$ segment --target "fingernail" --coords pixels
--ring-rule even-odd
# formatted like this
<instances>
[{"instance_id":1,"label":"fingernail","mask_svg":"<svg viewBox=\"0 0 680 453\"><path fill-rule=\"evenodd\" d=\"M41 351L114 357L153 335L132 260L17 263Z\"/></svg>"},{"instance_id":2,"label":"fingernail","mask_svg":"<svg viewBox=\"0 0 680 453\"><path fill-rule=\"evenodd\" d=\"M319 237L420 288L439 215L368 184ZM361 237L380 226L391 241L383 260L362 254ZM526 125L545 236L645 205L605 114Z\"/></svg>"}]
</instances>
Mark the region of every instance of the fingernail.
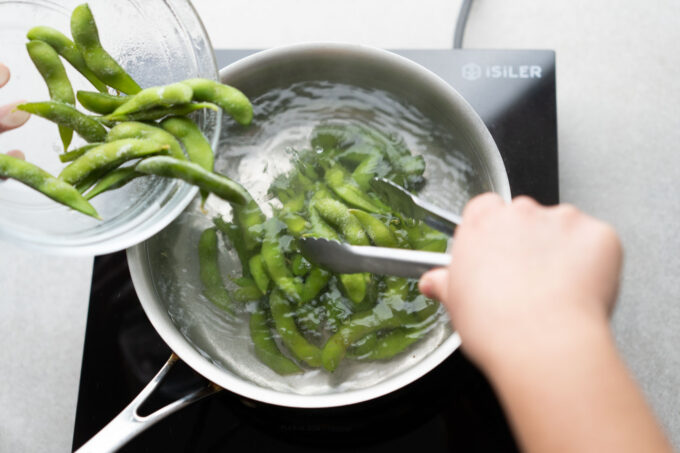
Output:
<instances>
[{"instance_id":1,"label":"fingernail","mask_svg":"<svg viewBox=\"0 0 680 453\"><path fill-rule=\"evenodd\" d=\"M14 157L18 159L25 160L25 156L23 152L19 150L12 150L6 153L6 154L10 156Z\"/></svg>"},{"instance_id":2,"label":"fingernail","mask_svg":"<svg viewBox=\"0 0 680 453\"><path fill-rule=\"evenodd\" d=\"M20 110L16 110L16 106L26 101L16 101L0 108L0 132L18 127L25 123L30 117L30 113Z\"/></svg>"},{"instance_id":3,"label":"fingernail","mask_svg":"<svg viewBox=\"0 0 680 453\"><path fill-rule=\"evenodd\" d=\"M424 274L419 281L419 289L422 294L429 298L433 297L432 296L432 284L430 278L426 275L428 274Z\"/></svg>"},{"instance_id":4,"label":"fingernail","mask_svg":"<svg viewBox=\"0 0 680 453\"><path fill-rule=\"evenodd\" d=\"M0 64L0 87L4 86L8 81L10 77L10 72L8 67L1 63Z\"/></svg>"}]
</instances>

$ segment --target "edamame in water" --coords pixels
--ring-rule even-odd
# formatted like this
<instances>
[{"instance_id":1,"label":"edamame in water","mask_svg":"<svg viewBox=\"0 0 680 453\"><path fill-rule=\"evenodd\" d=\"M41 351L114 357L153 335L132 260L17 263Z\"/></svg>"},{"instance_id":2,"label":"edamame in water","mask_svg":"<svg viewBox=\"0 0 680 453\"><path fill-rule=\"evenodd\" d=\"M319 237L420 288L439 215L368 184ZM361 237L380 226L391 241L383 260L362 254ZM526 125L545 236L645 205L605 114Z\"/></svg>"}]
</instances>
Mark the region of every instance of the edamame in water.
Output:
<instances>
[{"instance_id":1,"label":"edamame in water","mask_svg":"<svg viewBox=\"0 0 680 453\"><path fill-rule=\"evenodd\" d=\"M267 218L278 216L283 234L278 239L289 272L276 274L298 298L286 298L288 306L278 303L276 309L297 318L298 333L288 334L289 324L279 326L288 337L289 347L281 339L271 312L263 311L263 299L238 303L236 318L230 318L203 296L199 275L197 244L202 232L213 227L211 217L217 217L219 231L229 231L229 225L236 225L231 205L212 197L204 204L209 216L201 212L198 199L182 216L159 235L147 243L154 280L175 324L196 347L224 367L265 387L300 394L318 394L369 387L403 371L437 347L450 333L448 321L439 305L429 305L419 298L413 281L395 281L393 292L406 291L415 305L407 309L422 314L425 320L412 316L400 330L386 322L385 335L367 329L364 333L349 327L342 331L366 336L365 343L346 346L343 342L323 353L324 344L333 334L333 330L324 326L324 318L332 319L337 328L353 319L353 309L366 309L362 304L348 305L346 291L337 277L323 273L313 266L307 270L293 250L295 235L317 230L323 235L338 231L346 213L326 212L326 218L315 212L299 211L299 201L295 189L275 197L269 190L276 178L292 172L295 161L300 162L302 151L309 149L314 129L326 125L377 130L391 141L403 143L413 156L422 156L425 184L419 194L450 210L459 210L469 198L490 188L480 183L479 170L462 151L464 144L450 135L432 118L400 102L387 93L325 82L303 82L288 88L269 92L253 100L254 118L248 130L239 130L236 124L225 123L222 136L224 145L216 154L215 170L233 178L246 187ZM370 243L409 244L406 231L401 229L394 233L379 199L375 209L367 210L346 199L365 185L364 171L361 167L353 184L352 166L345 172L330 175L333 185L359 188L336 191L325 182L322 173L312 189L332 200L325 209L341 202L352 216L357 209L362 211L350 225L343 225L361 242L359 228ZM267 262L260 253L267 228L261 228L251 241L255 246L247 248L237 234L219 234L219 263L225 287L232 293L240 288L236 282L243 275L271 293L285 294L272 278L268 282L259 274ZM274 369L255 353L250 323L257 325L256 334L261 335L265 315L282 355L299 366L303 373ZM385 282L378 288L366 287L366 295L385 291ZM320 364L316 350L299 341L298 332L312 346L322 351ZM297 188L310 183L307 172L303 170ZM372 160L367 166L380 167L380 160L373 155ZM308 281L310 297L301 297ZM319 326L324 335L308 333ZM336 369L331 373L323 369L324 356L327 369ZM357 157L346 153L346 160ZM445 195L441 187L451 188ZM406 183L418 184L417 178Z\"/></svg>"}]
</instances>

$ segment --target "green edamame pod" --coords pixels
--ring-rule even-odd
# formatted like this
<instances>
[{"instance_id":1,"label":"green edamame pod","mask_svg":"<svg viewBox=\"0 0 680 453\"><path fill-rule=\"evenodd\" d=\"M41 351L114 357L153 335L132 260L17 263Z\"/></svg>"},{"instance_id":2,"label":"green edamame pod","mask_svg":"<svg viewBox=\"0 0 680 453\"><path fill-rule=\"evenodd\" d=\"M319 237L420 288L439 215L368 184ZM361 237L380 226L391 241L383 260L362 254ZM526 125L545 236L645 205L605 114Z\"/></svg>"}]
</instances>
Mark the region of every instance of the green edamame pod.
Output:
<instances>
[{"instance_id":1,"label":"green edamame pod","mask_svg":"<svg viewBox=\"0 0 680 453\"><path fill-rule=\"evenodd\" d=\"M126 94L135 94L141 91L140 87L111 56L102 47L94 18L88 5L82 4L74 9L71 16L71 32L76 46L87 66L100 80L117 90Z\"/></svg>"},{"instance_id":2,"label":"green edamame pod","mask_svg":"<svg viewBox=\"0 0 680 453\"><path fill-rule=\"evenodd\" d=\"M239 123L243 125L248 125L252 121L253 113L252 106L249 100L242 92L235 88L209 79L196 78L185 80L182 82L193 90L193 99L196 101L207 101L218 105L227 113Z\"/></svg>"},{"instance_id":3,"label":"green edamame pod","mask_svg":"<svg viewBox=\"0 0 680 453\"><path fill-rule=\"evenodd\" d=\"M379 336L372 334L368 336L369 340L365 343L351 349L351 357L362 361L385 360L389 359L404 351L410 346L424 337L428 333L428 328L398 328Z\"/></svg>"},{"instance_id":4,"label":"green edamame pod","mask_svg":"<svg viewBox=\"0 0 680 453\"><path fill-rule=\"evenodd\" d=\"M376 246L383 247L398 247L398 241L388 226L372 215L364 211L353 209L349 209L350 213L358 219L366 233Z\"/></svg>"},{"instance_id":5,"label":"green edamame pod","mask_svg":"<svg viewBox=\"0 0 680 453\"><path fill-rule=\"evenodd\" d=\"M122 187L134 179L142 175L134 170L134 167L125 167L112 170L97 182L95 186L84 195L86 200L90 200L96 196L104 192Z\"/></svg>"},{"instance_id":6,"label":"green edamame pod","mask_svg":"<svg viewBox=\"0 0 680 453\"><path fill-rule=\"evenodd\" d=\"M163 129L171 134L175 137L182 143L190 161L199 165L208 171L213 171L214 165L214 157L212 147L196 124L191 119L184 117L171 117L163 120L160 124ZM207 199L208 193L203 191L201 194L203 202Z\"/></svg>"},{"instance_id":7,"label":"green edamame pod","mask_svg":"<svg viewBox=\"0 0 680 453\"><path fill-rule=\"evenodd\" d=\"M73 161L84 154L91 149L104 143L100 142L96 142L94 143L90 143L81 147L75 149L61 154L59 156L60 161L64 163Z\"/></svg>"},{"instance_id":8,"label":"green edamame pod","mask_svg":"<svg viewBox=\"0 0 680 453\"><path fill-rule=\"evenodd\" d=\"M319 213L323 219L333 226L337 228L344 237L347 242L353 245L371 245L362 226L358 219L350 213L349 208L341 202L327 198L315 201L314 207Z\"/></svg>"},{"instance_id":9,"label":"green edamame pod","mask_svg":"<svg viewBox=\"0 0 680 453\"><path fill-rule=\"evenodd\" d=\"M319 367L321 364L321 350L307 341L299 331L295 323L293 310L290 303L279 290L274 290L271 294L269 300L272 316L276 329L280 336L282 341L294 356L312 367Z\"/></svg>"},{"instance_id":10,"label":"green edamame pod","mask_svg":"<svg viewBox=\"0 0 680 453\"><path fill-rule=\"evenodd\" d=\"M61 125L72 129L88 142L104 142L106 135L106 130L100 123L79 111L74 107L68 104L52 101L46 101L42 102L37 102L20 104L16 108L39 116Z\"/></svg>"},{"instance_id":11,"label":"green edamame pod","mask_svg":"<svg viewBox=\"0 0 680 453\"><path fill-rule=\"evenodd\" d=\"M235 301L244 303L247 302L258 300L264 295L255 284L253 281L253 284L249 286L244 286L240 287L233 291L232 296Z\"/></svg>"},{"instance_id":12,"label":"green edamame pod","mask_svg":"<svg viewBox=\"0 0 680 453\"><path fill-rule=\"evenodd\" d=\"M241 185L222 175L204 170L203 168L196 164L166 156L157 156L142 160L136 167L136 171L147 174L153 174L159 176L180 179L197 186L202 189L212 193L226 201L236 204L244 204L250 197L247 192Z\"/></svg>"},{"instance_id":13,"label":"green edamame pod","mask_svg":"<svg viewBox=\"0 0 680 453\"><path fill-rule=\"evenodd\" d=\"M109 142L129 138L133 138L150 140L160 144L169 146L168 154L173 157L180 160L187 160L180 144L173 135L158 127L149 124L138 122L123 122L115 125L107 134L106 141Z\"/></svg>"},{"instance_id":14,"label":"green edamame pod","mask_svg":"<svg viewBox=\"0 0 680 453\"><path fill-rule=\"evenodd\" d=\"M100 219L99 215L92 205L71 185L56 178L35 165L20 159L4 154L0 154L0 177L14 179L42 193L52 199L60 203L73 209L95 218Z\"/></svg>"},{"instance_id":15,"label":"green edamame pod","mask_svg":"<svg viewBox=\"0 0 680 453\"><path fill-rule=\"evenodd\" d=\"M27 34L28 40L37 40L42 41L50 45L57 53L63 57L79 72L92 83L92 84L99 92L107 92L107 87L87 66L82 56L76 46L70 39L60 32L50 27L44 26L35 26Z\"/></svg>"},{"instance_id":16,"label":"green edamame pod","mask_svg":"<svg viewBox=\"0 0 680 453\"><path fill-rule=\"evenodd\" d=\"M199 261L199 273L203 288L202 294L217 307L233 315L234 313L234 303L226 289L222 280L218 260L218 248L217 237L215 228L208 228L200 236L198 245Z\"/></svg>"},{"instance_id":17,"label":"green edamame pod","mask_svg":"<svg viewBox=\"0 0 680 453\"><path fill-rule=\"evenodd\" d=\"M106 143L91 149L63 169L59 176L60 179L71 184L77 184L96 172L100 173L104 173L108 170L116 167L124 162L134 159L162 152L167 152L169 147L149 140L131 139L124 139Z\"/></svg>"},{"instance_id":18,"label":"green edamame pod","mask_svg":"<svg viewBox=\"0 0 680 453\"><path fill-rule=\"evenodd\" d=\"M96 113L105 115L111 113L126 102L130 98L127 96L119 96L103 93L79 90L76 94L77 99L82 106L89 111Z\"/></svg>"},{"instance_id":19,"label":"green edamame pod","mask_svg":"<svg viewBox=\"0 0 680 453\"><path fill-rule=\"evenodd\" d=\"M348 177L345 171L337 164L325 171L325 180L328 185L341 199L350 204L366 211L374 213L386 212L385 207L377 200L372 199L358 186Z\"/></svg>"},{"instance_id":20,"label":"green edamame pod","mask_svg":"<svg viewBox=\"0 0 680 453\"><path fill-rule=\"evenodd\" d=\"M29 55L38 70L45 81L51 98L54 101L75 105L75 99L72 87L60 58L56 51L49 45L42 41L29 41L26 45ZM73 134L73 129L59 124L59 132L62 142L64 151L67 150L71 142Z\"/></svg>"},{"instance_id":21,"label":"green edamame pod","mask_svg":"<svg viewBox=\"0 0 680 453\"><path fill-rule=\"evenodd\" d=\"M218 229L226 235L236 252L242 267L242 274L246 277L250 276L249 261L251 254L247 249L243 240L243 234L240 227L237 224L224 221L221 217L213 217L213 222Z\"/></svg>"},{"instance_id":22,"label":"green edamame pod","mask_svg":"<svg viewBox=\"0 0 680 453\"><path fill-rule=\"evenodd\" d=\"M254 345L255 353L259 360L278 374L283 375L288 375L302 372L301 368L291 360L283 355L275 342L268 323L268 318L265 308L259 303L257 309L251 314L249 324L251 337Z\"/></svg>"},{"instance_id":23,"label":"green edamame pod","mask_svg":"<svg viewBox=\"0 0 680 453\"><path fill-rule=\"evenodd\" d=\"M314 299L327 284L331 276L329 272L317 267L313 267L307 276L302 286L300 293L300 302L304 304Z\"/></svg>"},{"instance_id":24,"label":"green edamame pod","mask_svg":"<svg viewBox=\"0 0 680 453\"><path fill-rule=\"evenodd\" d=\"M260 248L262 243L263 229L263 225L265 217L256 201L248 194L248 198L246 204L242 206L233 205L234 216L242 232L242 239L247 250L251 251Z\"/></svg>"},{"instance_id":25,"label":"green edamame pod","mask_svg":"<svg viewBox=\"0 0 680 453\"><path fill-rule=\"evenodd\" d=\"M279 213L279 217L286 225L289 231L292 235L296 237L300 237L304 231L310 228L311 224L305 219L301 216L297 214L288 211L284 209Z\"/></svg>"},{"instance_id":26,"label":"green edamame pod","mask_svg":"<svg viewBox=\"0 0 680 453\"><path fill-rule=\"evenodd\" d=\"M336 333L331 336L323 347L321 359L324 368L331 372L335 370L350 346L365 336L373 332L384 329L398 327L401 322L398 318L390 313L383 316L377 306L373 311L358 313L352 316L349 321L342 325Z\"/></svg>"},{"instance_id":27,"label":"green edamame pod","mask_svg":"<svg viewBox=\"0 0 680 453\"><path fill-rule=\"evenodd\" d=\"M413 249L436 252L445 252L447 247L449 237L443 233L435 230L422 222L418 222L414 225L409 225L408 222L404 222L403 228L407 233L407 238Z\"/></svg>"},{"instance_id":28,"label":"green edamame pod","mask_svg":"<svg viewBox=\"0 0 680 453\"><path fill-rule=\"evenodd\" d=\"M213 103L205 102L193 103L180 105L164 108L157 108L135 112L123 115L119 115L109 114L100 118L104 121L148 121L157 120L169 116L180 116L187 115L195 111L202 109L208 109L218 111L219 107Z\"/></svg>"},{"instance_id":29,"label":"green edamame pod","mask_svg":"<svg viewBox=\"0 0 680 453\"><path fill-rule=\"evenodd\" d=\"M307 336L320 337L323 318L323 307L314 303L309 303L307 304L303 304L297 307L295 311L295 320L301 331Z\"/></svg>"},{"instance_id":30,"label":"green edamame pod","mask_svg":"<svg viewBox=\"0 0 680 453\"><path fill-rule=\"evenodd\" d=\"M114 110L111 116L127 115L133 113L156 108L168 108L176 105L187 104L191 102L193 93L190 87L182 83L175 83L167 85L147 88L140 91L136 94L127 98L127 101Z\"/></svg>"},{"instance_id":31,"label":"green edamame pod","mask_svg":"<svg viewBox=\"0 0 680 453\"><path fill-rule=\"evenodd\" d=\"M271 218L264 223L264 238L262 244L261 255L267 271L275 285L289 298L297 302L300 301L300 294L302 290L302 285L299 280L295 277L287 266L283 251L281 247L281 232L285 229L285 225L275 218Z\"/></svg>"},{"instance_id":32,"label":"green edamame pod","mask_svg":"<svg viewBox=\"0 0 680 453\"><path fill-rule=\"evenodd\" d=\"M349 319L352 314L352 311L349 307L340 291L332 280L328 291L321 296L321 301L325 314L326 328L332 332L337 332L341 325L342 325Z\"/></svg>"},{"instance_id":33,"label":"green edamame pod","mask_svg":"<svg viewBox=\"0 0 680 453\"><path fill-rule=\"evenodd\" d=\"M255 282L261 293L265 294L268 292L270 280L269 275L268 275L261 255L258 254L250 258L248 265L252 276Z\"/></svg>"},{"instance_id":34,"label":"green edamame pod","mask_svg":"<svg viewBox=\"0 0 680 453\"><path fill-rule=\"evenodd\" d=\"M370 182L373 178L387 176L389 169L389 165L385 163L382 156L379 152L375 152L374 154L370 155L361 162L354 170L351 175L352 178L364 192L370 190Z\"/></svg>"},{"instance_id":35,"label":"green edamame pod","mask_svg":"<svg viewBox=\"0 0 680 453\"><path fill-rule=\"evenodd\" d=\"M304 256L298 253L293 256L291 260L291 268L294 275L302 277L308 275L312 268L312 266L310 262L304 258Z\"/></svg>"}]
</instances>

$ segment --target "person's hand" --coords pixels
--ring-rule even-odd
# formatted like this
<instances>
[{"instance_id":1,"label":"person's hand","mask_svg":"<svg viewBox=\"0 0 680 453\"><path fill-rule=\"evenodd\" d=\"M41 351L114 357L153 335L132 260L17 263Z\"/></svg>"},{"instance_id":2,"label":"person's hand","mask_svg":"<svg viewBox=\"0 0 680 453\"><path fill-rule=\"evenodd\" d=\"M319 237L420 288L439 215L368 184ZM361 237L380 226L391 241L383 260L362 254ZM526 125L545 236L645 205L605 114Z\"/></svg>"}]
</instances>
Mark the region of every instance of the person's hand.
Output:
<instances>
[{"instance_id":1,"label":"person's hand","mask_svg":"<svg viewBox=\"0 0 680 453\"><path fill-rule=\"evenodd\" d=\"M496 194L484 194L473 199L465 208L461 225L456 230L452 247L452 262L449 268L430 271L421 277L420 288L423 293L444 303L450 314L453 325L461 336L464 351L483 369L504 358L515 361L519 355L532 353L543 346L548 355L558 343L578 335L586 328L595 324L605 326L616 296L622 259L622 250L618 237L611 227L567 205L545 208L528 197L519 197L508 205Z\"/></svg>"},{"instance_id":2,"label":"person's hand","mask_svg":"<svg viewBox=\"0 0 680 453\"><path fill-rule=\"evenodd\" d=\"M15 110L16 106L24 101L16 101L5 105L0 106L0 133L16 128L24 124L30 116L27 112ZM8 83L10 76L10 72L8 67L1 63L0 64L0 88L1 88ZM25 159L24 154L19 150L11 150L5 154L21 159Z\"/></svg>"}]
</instances>

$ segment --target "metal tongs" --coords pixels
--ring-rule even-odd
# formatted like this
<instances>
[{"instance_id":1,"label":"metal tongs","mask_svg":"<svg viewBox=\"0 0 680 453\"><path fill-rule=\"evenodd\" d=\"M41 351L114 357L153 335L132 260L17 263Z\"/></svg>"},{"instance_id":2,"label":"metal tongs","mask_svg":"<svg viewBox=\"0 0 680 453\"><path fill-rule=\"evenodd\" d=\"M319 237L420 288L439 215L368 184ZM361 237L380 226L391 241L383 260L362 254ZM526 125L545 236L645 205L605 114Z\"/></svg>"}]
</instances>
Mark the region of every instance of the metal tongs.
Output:
<instances>
[{"instance_id":1,"label":"metal tongs","mask_svg":"<svg viewBox=\"0 0 680 453\"><path fill-rule=\"evenodd\" d=\"M368 246L355 246L328 239L305 237L300 240L301 250L307 259L331 271L341 273L351 273L368 272L383 275L391 275L410 278L417 278L430 269L438 267L447 267L450 263L450 254ZM460 221L459 216L423 200L396 184L384 178L374 178L371 182L371 187L391 206L408 217L421 220L433 228L451 236Z\"/></svg>"}]
</instances>

